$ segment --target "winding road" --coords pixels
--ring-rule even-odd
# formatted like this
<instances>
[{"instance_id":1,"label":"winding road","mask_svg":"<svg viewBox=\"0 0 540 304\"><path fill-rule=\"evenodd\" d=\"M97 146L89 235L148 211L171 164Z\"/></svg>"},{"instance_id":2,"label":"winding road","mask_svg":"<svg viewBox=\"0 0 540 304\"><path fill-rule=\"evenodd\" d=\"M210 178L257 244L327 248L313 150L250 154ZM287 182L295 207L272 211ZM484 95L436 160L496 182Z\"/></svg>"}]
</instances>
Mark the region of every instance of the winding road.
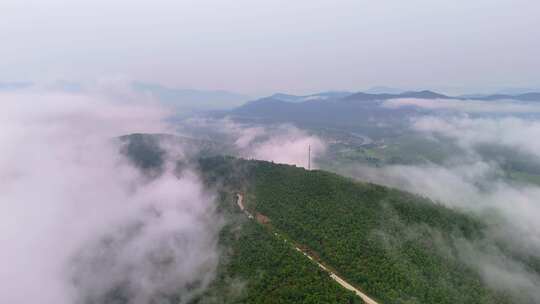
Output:
<instances>
[{"instance_id":1,"label":"winding road","mask_svg":"<svg viewBox=\"0 0 540 304\"><path fill-rule=\"evenodd\" d=\"M343 287L353 292L362 299L365 303L370 304L380 304L374 300L364 293L359 290L342 278L328 268L318 261L312 256L305 251L304 251L297 246L293 244L294 248L320 267L322 269L329 274L331 278ZM254 217L245 207L243 200L243 195L237 192L237 204L241 211L243 211L250 219L254 219ZM280 237L278 233L274 232L275 237ZM284 242L288 243L287 239L281 237Z\"/></svg>"}]
</instances>

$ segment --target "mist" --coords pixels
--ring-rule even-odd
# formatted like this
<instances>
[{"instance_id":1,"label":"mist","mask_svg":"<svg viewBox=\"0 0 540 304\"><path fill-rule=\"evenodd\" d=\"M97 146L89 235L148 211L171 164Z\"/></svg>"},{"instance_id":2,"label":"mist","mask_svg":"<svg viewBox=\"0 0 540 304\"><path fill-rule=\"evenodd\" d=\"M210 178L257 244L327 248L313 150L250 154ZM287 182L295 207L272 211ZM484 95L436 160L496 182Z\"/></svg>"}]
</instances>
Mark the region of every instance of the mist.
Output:
<instances>
[{"instance_id":1,"label":"mist","mask_svg":"<svg viewBox=\"0 0 540 304\"><path fill-rule=\"evenodd\" d=\"M164 172L157 178L148 178L121 153L117 136L135 132L159 133L172 131L164 121L170 113L151 101L112 85L98 87L90 93L80 94L22 91L1 94L3 109L0 113L0 230L0 283L0 303L100 303L120 297L128 303L147 303L152 299L166 303L174 297L176 303L185 303L204 291L213 278L219 255L216 243L222 220L216 213L212 194L205 190L194 170L185 169L180 173L174 172L174 163L182 151L169 151Z\"/></svg>"},{"instance_id":2,"label":"mist","mask_svg":"<svg viewBox=\"0 0 540 304\"><path fill-rule=\"evenodd\" d=\"M457 250L456 257L477 271L489 286L508 293L521 302L536 303L540 300L540 276L518 256L540 257L540 186L529 181L509 178L506 163L511 158L529 166L540 163L540 147L535 139L540 133L540 122L537 115L540 108L537 104L504 100L500 101L397 99L383 102L380 106L388 108L414 107L427 110L409 119L409 132L445 145L451 144L457 148L454 153L439 163L426 162L409 164L390 164L378 166L359 165L341 169L342 173L359 179L400 189L421 195L441 204L481 219L486 225L484 239L471 241L456 236L452 243ZM448 254L447 244L439 244L439 249ZM497 244L507 244L503 251Z\"/></svg>"},{"instance_id":3,"label":"mist","mask_svg":"<svg viewBox=\"0 0 540 304\"><path fill-rule=\"evenodd\" d=\"M485 118L487 117L473 118L468 116L452 117L447 118L433 117L428 116L413 120L412 128L416 130L431 135L439 135L456 141L464 149L472 153L479 145L486 144L497 145L505 147L530 154L540 159L540 143L530 139L537 137L540 132L540 121L536 119L528 119L513 117Z\"/></svg>"},{"instance_id":4,"label":"mist","mask_svg":"<svg viewBox=\"0 0 540 304\"><path fill-rule=\"evenodd\" d=\"M263 160L277 163L293 165L304 168L308 168L308 154L311 146L311 168L317 168L317 159L325 154L327 146L323 139L291 124L277 124L263 125L243 123L237 122L229 118L219 119L190 119L185 124L190 128L205 129L215 133L221 138L226 138L226 140L232 142L232 153L237 156L249 159Z\"/></svg>"},{"instance_id":5,"label":"mist","mask_svg":"<svg viewBox=\"0 0 540 304\"><path fill-rule=\"evenodd\" d=\"M397 98L396 99L387 100L382 103L383 107L394 109L405 107L416 107L431 110L443 110L455 112L476 113L515 114L523 114L540 113L540 105L534 102L520 102L513 100L487 101L474 100L434 99Z\"/></svg>"},{"instance_id":6,"label":"mist","mask_svg":"<svg viewBox=\"0 0 540 304\"><path fill-rule=\"evenodd\" d=\"M410 130L434 141L450 142L458 146L461 153L454 154L440 163L427 162L418 164L385 165L378 167L360 165L342 169L343 173L356 178L408 191L429 198L435 202L480 218L487 224L484 241L470 241L458 238L453 241L458 251L457 257L478 271L489 286L512 294L515 298L528 303L534 303L540 301L540 276L518 259L507 252L503 252L494 244L505 243L516 255L540 257L540 245L540 187L530 182L508 179L503 167L504 161L486 154L486 150L503 149L516 158L525 158L528 164L540 162L540 150L534 138L540 133L539 121L531 118L526 119L507 114L499 117L488 116L470 117L462 112L454 115L438 116L422 116L411 119Z\"/></svg>"}]
</instances>

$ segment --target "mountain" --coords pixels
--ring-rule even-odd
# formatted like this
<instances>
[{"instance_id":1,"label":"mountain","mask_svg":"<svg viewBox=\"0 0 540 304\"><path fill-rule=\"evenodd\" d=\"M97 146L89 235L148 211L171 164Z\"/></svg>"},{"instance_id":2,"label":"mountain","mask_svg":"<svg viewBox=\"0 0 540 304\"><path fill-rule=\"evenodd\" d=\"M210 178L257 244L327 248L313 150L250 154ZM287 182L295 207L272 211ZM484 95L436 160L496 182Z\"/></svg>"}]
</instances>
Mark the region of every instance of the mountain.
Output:
<instances>
[{"instance_id":1,"label":"mountain","mask_svg":"<svg viewBox=\"0 0 540 304\"><path fill-rule=\"evenodd\" d=\"M232 147L226 144L204 139L168 134L159 134L133 133L116 138L120 144L120 152L128 157L136 167L152 175L158 174L163 170L164 160L166 152L161 148L161 144L170 147L181 147L183 155L188 158L201 157L205 157L228 154L232 154Z\"/></svg>"},{"instance_id":2,"label":"mountain","mask_svg":"<svg viewBox=\"0 0 540 304\"><path fill-rule=\"evenodd\" d=\"M530 93L525 93L516 95L498 94L484 96L476 97L471 98L471 99L476 100L493 101L498 100L507 100L528 101L540 101L540 93L538 92L528 92Z\"/></svg>"},{"instance_id":3,"label":"mountain","mask_svg":"<svg viewBox=\"0 0 540 304\"><path fill-rule=\"evenodd\" d=\"M424 91L410 91L399 94L392 98L410 98L429 99L455 99L454 97L450 97L443 94L442 94L427 90L422 90Z\"/></svg>"},{"instance_id":4,"label":"mountain","mask_svg":"<svg viewBox=\"0 0 540 304\"><path fill-rule=\"evenodd\" d=\"M225 224L221 229L219 236L220 259L215 280L205 292L189 302L189 304L218 303L341 303L359 304L363 303L361 299L331 279L329 275L288 244L264 227L249 219L238 209L236 192L227 190L215 177L225 176L217 166L214 171L206 168L201 172L207 186L215 190L217 194L215 202L219 213ZM164 141L181 144L183 149L194 147L199 151L214 150L215 143L197 139L165 134L131 134L119 138L121 152L151 178L161 174L166 155L159 143ZM201 153L193 154L183 155L189 159L177 162L176 172L180 173L185 166L196 167L203 167L207 162L201 158ZM126 303L122 296L122 290L114 290L103 303ZM173 293L165 296L155 303L180 303L181 294L177 295ZM230 179L225 183L237 185L238 179Z\"/></svg>"},{"instance_id":5,"label":"mountain","mask_svg":"<svg viewBox=\"0 0 540 304\"><path fill-rule=\"evenodd\" d=\"M539 92L540 90L540 88L524 88L526 87L521 88L517 87L519 88L508 88L502 89L496 92L495 93L495 94L510 95L518 95L527 93L532 92Z\"/></svg>"},{"instance_id":6,"label":"mountain","mask_svg":"<svg viewBox=\"0 0 540 304\"><path fill-rule=\"evenodd\" d=\"M517 95L497 95L458 97L450 96L427 90L421 91L412 91L395 94L382 93L378 94L373 94L362 92L351 94L341 97L322 99L302 100L297 98L293 101L291 95L278 94L252 101L230 111L228 115L244 119L254 119L272 122L289 122L307 125L315 125L327 127L339 127L357 130L361 127L363 132L374 127L374 122L394 127L394 130L400 130L395 128L403 124L406 119L412 115L434 113L431 109L412 106L402 107L387 107L383 105L386 100L399 99L456 100L466 102L470 100L492 101L505 100L513 100L527 102L540 101L540 93L529 93Z\"/></svg>"},{"instance_id":7,"label":"mountain","mask_svg":"<svg viewBox=\"0 0 540 304\"><path fill-rule=\"evenodd\" d=\"M24 89L31 87L35 84L31 82L0 82L0 91L11 91L15 90Z\"/></svg>"},{"instance_id":8,"label":"mountain","mask_svg":"<svg viewBox=\"0 0 540 304\"><path fill-rule=\"evenodd\" d=\"M138 82L133 83L133 87L136 91L152 95L160 101L179 110L195 111L206 110L220 110L233 108L242 104L251 99L248 96L236 93L220 90L207 91L203 90L185 89L171 88L156 84Z\"/></svg>"},{"instance_id":9,"label":"mountain","mask_svg":"<svg viewBox=\"0 0 540 304\"><path fill-rule=\"evenodd\" d=\"M351 92L341 91L329 91L325 92L322 92L314 94L306 95L295 95L280 93L276 93L268 97L275 99L290 102L300 102L314 100L327 100L343 98L352 94Z\"/></svg>"},{"instance_id":10,"label":"mountain","mask_svg":"<svg viewBox=\"0 0 540 304\"><path fill-rule=\"evenodd\" d=\"M530 93L526 93L518 95L514 95L510 98L513 99L514 99L522 101L540 101L540 92L528 92Z\"/></svg>"},{"instance_id":11,"label":"mountain","mask_svg":"<svg viewBox=\"0 0 540 304\"><path fill-rule=\"evenodd\" d=\"M355 127L359 126L368 127L373 126L372 121L389 122L402 120L405 115L414 114L423 110L410 107L397 109L382 107L381 103L386 100L400 98L437 99L449 99L450 97L430 91L419 91L417 92L406 92L399 94L371 94L361 92L334 99L320 99L298 102L291 102L285 101L279 96L272 96L252 101L232 110L229 114L237 117L262 119L275 122L291 122L305 124L318 124L335 127L342 126Z\"/></svg>"},{"instance_id":12,"label":"mountain","mask_svg":"<svg viewBox=\"0 0 540 304\"><path fill-rule=\"evenodd\" d=\"M495 254L503 261L511 261L522 264L532 273L540 273L540 258L528 255L499 239L491 239L490 234L498 218L476 217L413 194L382 186L358 181L320 170L306 170L298 167L217 155L211 157L191 158L191 164L178 163L178 170L182 171L182 166L197 167L204 184L216 192L216 208L226 222L219 235L220 260L215 279L204 293L197 296L190 304L217 303L363 303L361 299L332 278L338 276L379 303L491 303L495 304L534 303L525 293L502 291L500 284L488 285L494 280L485 280L485 273L468 260L472 255L480 259ZM123 139L136 141L139 148L125 151L129 157L149 159L164 157L159 153L148 152L155 148L153 141L147 150L140 134ZM242 194L243 202L239 203L237 194ZM163 135L144 135L150 138ZM145 153L151 153L151 157L146 158Z\"/></svg>"},{"instance_id":13,"label":"mountain","mask_svg":"<svg viewBox=\"0 0 540 304\"><path fill-rule=\"evenodd\" d=\"M398 94L390 94L386 93L376 94L372 94L361 92L350 95L344 98L344 100L357 101L376 101L393 99L402 98L408 98L431 99L450 99L451 97L441 94L427 90L422 91L411 91L405 92Z\"/></svg>"},{"instance_id":14,"label":"mountain","mask_svg":"<svg viewBox=\"0 0 540 304\"><path fill-rule=\"evenodd\" d=\"M365 91L365 93L374 94L399 94L404 92L406 91L398 88L395 88L383 86L374 86L376 87L372 87Z\"/></svg>"},{"instance_id":15,"label":"mountain","mask_svg":"<svg viewBox=\"0 0 540 304\"><path fill-rule=\"evenodd\" d=\"M497 252L507 258L516 258L531 267L531 271L540 272L539 259L522 255L486 237L489 230L487 219L480 219L446 207L416 195L377 185L355 181L324 171L308 171L302 168L252 160L244 160L227 157L199 159L199 167L208 184L218 185L226 193L244 193L246 209L257 219L248 220L249 225L256 223L279 239L283 237L291 246L283 250L294 251L294 247L300 248L353 285L359 288L380 303L530 303L526 300L491 287L482 277L482 273L470 263L461 251L468 244L484 244L488 248L499 248ZM278 284L277 289L284 285L263 276L269 274L268 270L261 270L261 277L247 283L248 296L261 281ZM289 299L285 302L304 302L306 297L298 292L296 301ZM229 268L223 276L234 275L235 271ZM260 269L262 265L255 263L248 266ZM253 256L261 253L256 250L251 250ZM479 249L478 255L489 254Z\"/></svg>"}]
</instances>

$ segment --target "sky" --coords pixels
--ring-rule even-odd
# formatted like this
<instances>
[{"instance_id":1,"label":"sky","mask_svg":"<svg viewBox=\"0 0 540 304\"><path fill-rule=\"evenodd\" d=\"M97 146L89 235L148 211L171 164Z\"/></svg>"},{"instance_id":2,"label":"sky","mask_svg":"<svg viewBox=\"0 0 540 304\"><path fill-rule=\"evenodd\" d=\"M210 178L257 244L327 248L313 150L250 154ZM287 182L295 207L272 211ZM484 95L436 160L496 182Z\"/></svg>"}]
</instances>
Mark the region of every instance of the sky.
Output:
<instances>
[{"instance_id":1,"label":"sky","mask_svg":"<svg viewBox=\"0 0 540 304\"><path fill-rule=\"evenodd\" d=\"M540 18L540 2L535 0L459 0L449 1L417 0L404 1L400 0L369 1L361 0L324 1L318 0L275 1L161 0L147 1L1 0L0 5L0 82L23 81L51 82L59 80L85 81L108 77L122 77L180 88L228 90L251 95L261 95L279 91L300 94L324 90L360 90L379 85L403 88L431 88L455 92L491 91L507 87L525 87L540 88Z\"/></svg>"}]
</instances>

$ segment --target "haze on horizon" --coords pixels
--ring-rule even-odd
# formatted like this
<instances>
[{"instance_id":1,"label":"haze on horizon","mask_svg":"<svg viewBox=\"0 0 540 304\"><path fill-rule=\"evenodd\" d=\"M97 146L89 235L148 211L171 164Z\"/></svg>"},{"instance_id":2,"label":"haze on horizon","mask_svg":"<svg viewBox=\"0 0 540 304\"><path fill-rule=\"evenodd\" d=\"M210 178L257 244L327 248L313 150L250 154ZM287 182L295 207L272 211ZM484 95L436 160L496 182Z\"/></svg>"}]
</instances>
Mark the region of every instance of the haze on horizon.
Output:
<instances>
[{"instance_id":1,"label":"haze on horizon","mask_svg":"<svg viewBox=\"0 0 540 304\"><path fill-rule=\"evenodd\" d=\"M540 39L533 39L540 36L540 2L531 0L430 1L426 0L396 1L365 1L355 0L333 1L306 0L300 1L213 1L209 0L189 1L71 1L63 0L29 1L5 0L0 3L0 82L23 81L83 81L112 76L182 88L221 89L253 95L261 95L280 91L300 94L331 89L356 91L378 85L405 88L430 88L452 93L464 93L490 91L505 87L540 88Z\"/></svg>"}]
</instances>

